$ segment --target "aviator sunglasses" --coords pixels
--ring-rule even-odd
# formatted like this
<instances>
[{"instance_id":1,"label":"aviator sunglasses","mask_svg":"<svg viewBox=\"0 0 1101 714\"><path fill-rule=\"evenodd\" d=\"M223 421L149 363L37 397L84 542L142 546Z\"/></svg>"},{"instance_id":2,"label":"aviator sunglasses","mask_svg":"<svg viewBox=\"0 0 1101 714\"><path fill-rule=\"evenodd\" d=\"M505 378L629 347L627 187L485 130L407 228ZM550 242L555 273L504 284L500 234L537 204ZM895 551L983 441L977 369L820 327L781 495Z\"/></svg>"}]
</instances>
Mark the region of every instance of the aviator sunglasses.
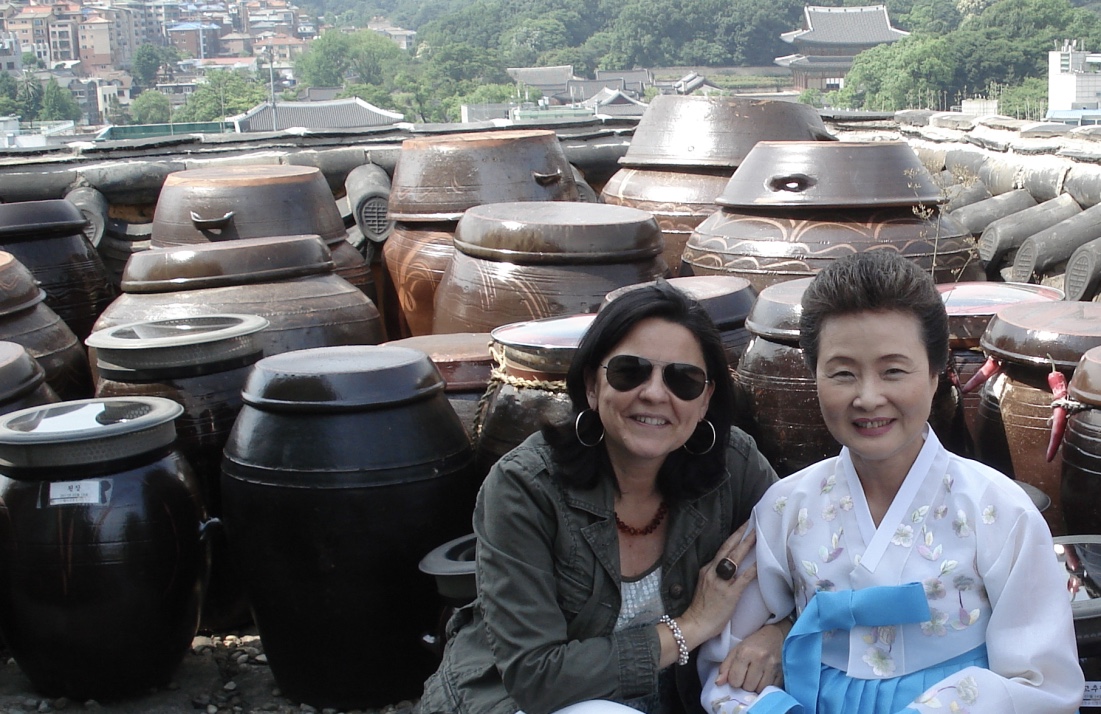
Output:
<instances>
[{"instance_id":1,"label":"aviator sunglasses","mask_svg":"<svg viewBox=\"0 0 1101 714\"><path fill-rule=\"evenodd\" d=\"M655 362L645 358L632 355L616 355L602 366L606 371L607 382L615 390L625 392L637 388L649 379L655 365L663 365L661 372L665 384L672 394L683 401L692 401L701 395L709 381L704 370L694 365L676 362L670 363Z\"/></svg>"}]
</instances>

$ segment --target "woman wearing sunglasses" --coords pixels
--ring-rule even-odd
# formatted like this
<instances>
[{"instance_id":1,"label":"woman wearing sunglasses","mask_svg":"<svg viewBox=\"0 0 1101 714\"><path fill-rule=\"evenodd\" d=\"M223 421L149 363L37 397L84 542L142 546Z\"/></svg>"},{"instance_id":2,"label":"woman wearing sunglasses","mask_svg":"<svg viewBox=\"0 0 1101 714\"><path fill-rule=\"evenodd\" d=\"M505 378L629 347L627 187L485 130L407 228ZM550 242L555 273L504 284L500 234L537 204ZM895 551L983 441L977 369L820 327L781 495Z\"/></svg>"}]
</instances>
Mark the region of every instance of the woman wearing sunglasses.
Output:
<instances>
[{"instance_id":1,"label":"woman wearing sunglasses","mask_svg":"<svg viewBox=\"0 0 1101 714\"><path fill-rule=\"evenodd\" d=\"M840 454L796 473L773 486L754 510L758 588L772 617L799 616L783 648L784 691L769 691L747 709L753 713L885 714L927 712L1054 714L1074 712L1082 701L1084 680L1078 661L1065 574L1057 561L1046 522L1023 490L995 470L945 451L927 423L938 379L948 360L948 322L943 302L930 277L911 261L889 251L875 251L839 260L818 274L802 296L801 345L816 379L821 410L828 429L843 447ZM721 684L722 636L700 649L705 706L718 714L735 714L752 700ZM739 622L745 613L740 605L731 627L755 627L760 621Z\"/></svg>"},{"instance_id":2,"label":"woman wearing sunglasses","mask_svg":"<svg viewBox=\"0 0 1101 714\"><path fill-rule=\"evenodd\" d=\"M512 714L631 712L669 713L681 711L674 671L683 670L696 691L686 697L694 709L699 695L694 671L686 668L692 650L724 627L754 572L734 566L750 553L752 541L735 532L776 476L748 436L733 427L733 388L719 333L697 302L662 281L618 296L599 313L578 346L565 383L576 414L567 423L549 426L500 459L482 485L475 512L477 600L453 616L441 668L428 681L418 709L421 713ZM767 626L745 642L732 678L752 690L778 682L780 645L787 628Z\"/></svg>"}]
</instances>

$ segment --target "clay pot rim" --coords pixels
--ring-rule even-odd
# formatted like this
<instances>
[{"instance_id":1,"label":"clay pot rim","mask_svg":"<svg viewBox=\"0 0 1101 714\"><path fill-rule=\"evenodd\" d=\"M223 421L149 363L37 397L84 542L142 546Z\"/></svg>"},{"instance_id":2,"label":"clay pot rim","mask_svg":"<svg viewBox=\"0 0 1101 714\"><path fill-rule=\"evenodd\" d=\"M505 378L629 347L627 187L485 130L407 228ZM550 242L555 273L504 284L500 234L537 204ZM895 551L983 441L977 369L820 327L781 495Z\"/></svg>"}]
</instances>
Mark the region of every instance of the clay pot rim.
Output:
<instances>
[{"instance_id":1,"label":"clay pot rim","mask_svg":"<svg viewBox=\"0 0 1101 714\"><path fill-rule=\"evenodd\" d=\"M14 478L49 481L55 478L67 480L71 477L48 470L53 467L86 465L134 457L171 445L176 439L175 419L183 413L183 407L169 398L143 397L105 397L68 401L23 409L0 416L0 465L20 469L34 470L34 475L25 475L21 472L6 474ZM30 422L36 423L52 413L58 416L84 410L95 411L95 407L100 407L100 413L112 406L123 408L129 406L145 407L144 413L95 426L37 432L18 428L14 425Z\"/></svg>"},{"instance_id":2,"label":"clay pot rim","mask_svg":"<svg viewBox=\"0 0 1101 714\"><path fill-rule=\"evenodd\" d=\"M243 403L260 411L300 413L331 413L375 410L426 400L444 391L445 383L439 371L424 352L408 348L378 345L347 345L306 349L268 356L254 364L241 391Z\"/></svg>"},{"instance_id":3,"label":"clay pot rim","mask_svg":"<svg viewBox=\"0 0 1101 714\"><path fill-rule=\"evenodd\" d=\"M310 176L320 173L320 168L286 164L252 164L250 165L213 167L183 170L170 173L165 177L164 188L180 186L219 189L229 187L251 187L289 183L300 183L302 176Z\"/></svg>"},{"instance_id":4,"label":"clay pot rim","mask_svg":"<svg viewBox=\"0 0 1101 714\"><path fill-rule=\"evenodd\" d=\"M102 373L113 372L113 379L125 374L137 378L148 372L151 377L163 370L185 368L189 371L196 371L204 365L232 362L256 362L262 355L263 350L257 335L271 324L265 317L247 314L216 313L212 314L129 322L94 332L84 341L86 345L96 350L97 363ZM160 336L121 337L122 332L138 333L142 328L153 329L180 325L224 322L223 327L201 331L182 332Z\"/></svg>"},{"instance_id":5,"label":"clay pot rim","mask_svg":"<svg viewBox=\"0 0 1101 714\"><path fill-rule=\"evenodd\" d=\"M1048 320L1062 317L1058 312L1072 309L1097 311L1101 325L1101 303L1054 301L1017 303L1003 307L990 321L979 343L986 354L1018 364L1049 369L1053 362L1056 368L1069 373L1076 367L1082 356L1092 347L1101 346L1101 331L1094 335L1069 335L1053 331ZM1050 338L1043 342L1042 353L1036 351L1038 347L1029 345L1037 335L1045 335ZM1019 324L1018 319L1039 320L1036 324ZM1041 315L1035 317L1024 313L1037 310Z\"/></svg>"},{"instance_id":6,"label":"clay pot rim","mask_svg":"<svg viewBox=\"0 0 1101 714\"><path fill-rule=\"evenodd\" d=\"M912 148L904 140L881 142L805 141L760 141L750 150L715 203L720 206L735 208L774 207L778 208L817 207L899 206L938 205L944 201L944 196ZM880 179L877 187L888 189L891 193L858 196L834 194L816 189L820 186L828 187L829 171L843 172L841 164L849 170L844 172L849 177L864 165L875 166L882 164L882 157L860 162L854 155L875 152L882 154L890 150L895 152L904 161L892 184L885 186ZM819 152L817 157L800 157L801 152ZM884 178L879 173L866 178ZM912 170L918 175L907 175Z\"/></svg>"},{"instance_id":7,"label":"clay pot rim","mask_svg":"<svg viewBox=\"0 0 1101 714\"><path fill-rule=\"evenodd\" d=\"M0 204L0 239L12 242L30 242L63 236L80 234L83 239L83 229L90 223L76 205L64 199L50 199L44 200ZM16 223L6 222L14 218Z\"/></svg>"},{"instance_id":8,"label":"clay pot rim","mask_svg":"<svg viewBox=\"0 0 1101 714\"><path fill-rule=\"evenodd\" d=\"M16 399L32 392L45 382L45 373L43 369L21 344L5 340L0 340L0 403Z\"/></svg>"},{"instance_id":9,"label":"clay pot rim","mask_svg":"<svg viewBox=\"0 0 1101 714\"><path fill-rule=\"evenodd\" d=\"M158 248L135 253L128 259L123 271L120 285L124 293L161 293L244 284L276 282L333 273L334 265L330 251L320 236L312 235L281 236ZM267 265L257 268L250 259L250 252L265 246L290 246L285 250L270 258ZM179 275L181 265L192 265L203 257L216 256L220 260L213 260L197 275Z\"/></svg>"}]
</instances>

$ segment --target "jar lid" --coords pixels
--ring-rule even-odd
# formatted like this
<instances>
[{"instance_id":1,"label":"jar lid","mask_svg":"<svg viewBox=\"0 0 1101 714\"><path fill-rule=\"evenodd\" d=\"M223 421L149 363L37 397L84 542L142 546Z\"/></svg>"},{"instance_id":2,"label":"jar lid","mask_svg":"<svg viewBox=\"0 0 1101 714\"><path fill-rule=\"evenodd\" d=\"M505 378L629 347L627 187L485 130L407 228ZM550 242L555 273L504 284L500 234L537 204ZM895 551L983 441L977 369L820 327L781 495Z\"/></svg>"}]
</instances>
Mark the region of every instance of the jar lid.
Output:
<instances>
[{"instance_id":1,"label":"jar lid","mask_svg":"<svg viewBox=\"0 0 1101 714\"><path fill-rule=\"evenodd\" d=\"M97 363L100 369L141 371L185 367L190 368L208 364L226 362L251 357L258 360L262 349L255 336L269 325L268 319L255 315L214 314L127 323L92 333L85 341L88 346L96 349Z\"/></svg>"},{"instance_id":2,"label":"jar lid","mask_svg":"<svg viewBox=\"0 0 1101 714\"><path fill-rule=\"evenodd\" d=\"M801 302L803 294L814 277L795 279L769 285L761 291L745 322L745 326L750 332L770 339L797 344L800 336L800 321L802 310Z\"/></svg>"},{"instance_id":3,"label":"jar lid","mask_svg":"<svg viewBox=\"0 0 1101 714\"><path fill-rule=\"evenodd\" d=\"M833 140L816 109L808 105L792 102L722 96L658 95L652 100L639 121L625 155L619 162L625 166L696 166L736 168L755 144L763 140Z\"/></svg>"},{"instance_id":4,"label":"jar lid","mask_svg":"<svg viewBox=\"0 0 1101 714\"><path fill-rule=\"evenodd\" d=\"M595 314L580 314L563 317L554 317L508 324L494 329L490 333L494 343L499 346L500 356L503 361L502 368L516 376L538 378L550 375L562 379L567 372L580 340L595 318Z\"/></svg>"},{"instance_id":5,"label":"jar lid","mask_svg":"<svg viewBox=\"0 0 1101 714\"><path fill-rule=\"evenodd\" d=\"M769 207L876 206L925 204L933 206L944 201L941 191L912 148L905 141L877 142L761 141L751 149L715 202L721 206L740 208Z\"/></svg>"},{"instance_id":6,"label":"jar lid","mask_svg":"<svg viewBox=\"0 0 1101 714\"><path fill-rule=\"evenodd\" d=\"M121 280L122 291L129 293L157 293L286 280L332 272L334 264L328 247L317 234L233 240L154 249L133 254L126 263Z\"/></svg>"},{"instance_id":7,"label":"jar lid","mask_svg":"<svg viewBox=\"0 0 1101 714\"><path fill-rule=\"evenodd\" d=\"M1094 407L1101 407L1101 347L1096 347L1088 350L1083 354L1075 368L1073 375L1068 385L1068 396L1078 401Z\"/></svg>"},{"instance_id":8,"label":"jar lid","mask_svg":"<svg viewBox=\"0 0 1101 714\"><path fill-rule=\"evenodd\" d=\"M9 241L27 241L81 233L88 222L76 204L64 199L47 200L6 203L0 204L0 242Z\"/></svg>"},{"instance_id":9,"label":"jar lid","mask_svg":"<svg viewBox=\"0 0 1101 714\"><path fill-rule=\"evenodd\" d=\"M989 323L981 339L981 347L990 355L1022 364L1044 366L1053 360L1058 368L1069 372L1077 365L1082 355L1088 350L1101 344L1101 303L1060 301L1022 303L1009 305L1000 309Z\"/></svg>"},{"instance_id":10,"label":"jar lid","mask_svg":"<svg viewBox=\"0 0 1101 714\"><path fill-rule=\"evenodd\" d=\"M286 164L251 164L247 165L233 165L175 171L167 175L164 182L164 187L185 186L204 187L213 189L228 188L252 188L268 185L291 184L300 184L315 178L319 170L315 167Z\"/></svg>"},{"instance_id":11,"label":"jar lid","mask_svg":"<svg viewBox=\"0 0 1101 714\"><path fill-rule=\"evenodd\" d=\"M1034 284L1010 282L1006 283L975 281L973 282L945 283L937 285L948 314L950 337L953 343L966 343L957 346L976 347L989 322L1000 309L1008 305L1020 303L1061 301L1065 295L1057 288Z\"/></svg>"},{"instance_id":12,"label":"jar lid","mask_svg":"<svg viewBox=\"0 0 1101 714\"><path fill-rule=\"evenodd\" d=\"M488 333L450 333L415 336L383 343L388 346L408 348L418 350L428 355L443 377L448 391L466 391L478 389L484 390L489 382L493 363L489 347L493 337Z\"/></svg>"},{"instance_id":13,"label":"jar lid","mask_svg":"<svg viewBox=\"0 0 1101 714\"><path fill-rule=\"evenodd\" d=\"M30 356L22 345L7 341L0 341L0 402L5 402L31 392L45 381L45 372L34 358Z\"/></svg>"},{"instance_id":14,"label":"jar lid","mask_svg":"<svg viewBox=\"0 0 1101 714\"><path fill-rule=\"evenodd\" d=\"M494 261L522 264L558 264L621 263L648 259L663 253L662 232L652 214L631 207L598 203L574 203L543 201L484 204L468 209L458 221L454 237L455 248L467 255Z\"/></svg>"},{"instance_id":15,"label":"jar lid","mask_svg":"<svg viewBox=\"0 0 1101 714\"><path fill-rule=\"evenodd\" d=\"M756 291L747 279L732 275L707 275L705 276L686 276L667 279L667 283L696 300L703 307L718 329L724 331L742 327L757 298ZM656 285L656 280L617 288L606 295L602 308L622 294L647 285Z\"/></svg>"},{"instance_id":16,"label":"jar lid","mask_svg":"<svg viewBox=\"0 0 1101 714\"><path fill-rule=\"evenodd\" d=\"M4 286L0 291L0 315L6 315L28 309L45 300L46 294L38 285L29 269L11 254L7 252L0 251L0 286Z\"/></svg>"},{"instance_id":17,"label":"jar lid","mask_svg":"<svg viewBox=\"0 0 1101 714\"><path fill-rule=\"evenodd\" d=\"M140 455L172 444L177 436L174 421L184 410L176 401L157 397L112 397L71 401L19 410L0 417L0 465L18 468L44 468L85 465L118 460Z\"/></svg>"},{"instance_id":18,"label":"jar lid","mask_svg":"<svg viewBox=\"0 0 1101 714\"><path fill-rule=\"evenodd\" d=\"M546 129L505 129L490 131L404 138L392 179L387 213L391 220L410 222L458 221L466 210L478 205L514 201L579 201L579 192L569 163L556 132Z\"/></svg>"},{"instance_id":19,"label":"jar lid","mask_svg":"<svg viewBox=\"0 0 1101 714\"><path fill-rule=\"evenodd\" d=\"M427 355L420 351L401 347L356 345L314 348L283 353L262 359L253 365L242 392L243 402L263 410L327 412L371 409L426 399L444 389L444 380Z\"/></svg>"}]
</instances>

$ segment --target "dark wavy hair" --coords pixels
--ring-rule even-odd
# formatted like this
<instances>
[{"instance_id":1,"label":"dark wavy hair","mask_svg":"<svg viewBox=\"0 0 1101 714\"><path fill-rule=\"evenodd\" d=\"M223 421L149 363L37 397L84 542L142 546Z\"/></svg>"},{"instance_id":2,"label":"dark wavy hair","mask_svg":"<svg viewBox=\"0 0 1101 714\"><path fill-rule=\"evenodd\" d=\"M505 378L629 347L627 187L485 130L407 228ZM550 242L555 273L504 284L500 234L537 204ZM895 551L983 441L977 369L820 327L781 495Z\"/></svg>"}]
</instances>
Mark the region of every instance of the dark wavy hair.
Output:
<instances>
[{"instance_id":1,"label":"dark wavy hair","mask_svg":"<svg viewBox=\"0 0 1101 714\"><path fill-rule=\"evenodd\" d=\"M543 433L553 448L564 481L574 487L591 488L602 474L611 472L604 443L587 448L580 443L575 430L576 415L589 408L585 380L586 373L592 374L641 321L656 318L685 327L696 337L702 351L708 378L715 385L706 416L715 428L716 438L714 447L704 454L693 455L680 448L667 456L659 472L657 486L664 497L672 499L702 495L719 483L724 476L727 436L734 420L734 388L720 334L707 313L698 302L662 280L623 293L601 309L580 341L566 377L567 390L574 411L568 421L544 427ZM710 439L710 430L701 427L689 440L693 450L705 448ZM599 437L599 430L594 430L591 441Z\"/></svg>"},{"instance_id":2,"label":"dark wavy hair","mask_svg":"<svg viewBox=\"0 0 1101 714\"><path fill-rule=\"evenodd\" d=\"M806 363L812 372L816 372L822 325L828 317L864 312L893 311L911 315L919 322L922 341L926 350L931 374L938 374L946 368L949 352L949 329L946 308L931 276L912 261L893 251L875 250L847 256L832 263L816 275L802 295L800 324L800 343Z\"/></svg>"}]
</instances>

